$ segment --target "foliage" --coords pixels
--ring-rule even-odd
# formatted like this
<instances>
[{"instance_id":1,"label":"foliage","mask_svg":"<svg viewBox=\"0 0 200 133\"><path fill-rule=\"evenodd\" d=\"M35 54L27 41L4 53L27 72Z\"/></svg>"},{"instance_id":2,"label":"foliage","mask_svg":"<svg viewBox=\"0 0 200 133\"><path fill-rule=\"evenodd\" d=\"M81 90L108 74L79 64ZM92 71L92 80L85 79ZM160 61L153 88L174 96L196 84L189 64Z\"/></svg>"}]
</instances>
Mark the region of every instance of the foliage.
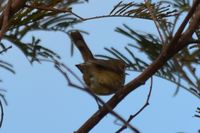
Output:
<instances>
[{"instance_id":1,"label":"foliage","mask_svg":"<svg viewBox=\"0 0 200 133\"><path fill-rule=\"evenodd\" d=\"M22 41L23 37L29 33L30 32L35 30L56 31L60 31L66 33L67 33L67 28L73 24L75 24L77 19L75 19L77 18L72 16L70 12L62 13L54 11L41 10L33 8L27 7L29 5L50 7L66 9L70 9L70 5L83 2L84 1L76 0L52 0L54 1L43 0L37 1L39 0L30 0L25 4L27 5L18 12L10 19L8 32L6 34L3 39L5 39L11 42L22 51L22 52L32 64L34 61L41 62L43 59L56 60L60 59L60 56L56 53L49 49L42 46L40 39L35 38L33 35L32 40L32 41L28 43ZM12 66L8 63L4 61L0 61L0 67L4 68L14 73ZM2 42L0 51L6 49L6 47ZM1 4L5 6L7 4Z\"/></svg>"},{"instance_id":2,"label":"foliage","mask_svg":"<svg viewBox=\"0 0 200 133\"><path fill-rule=\"evenodd\" d=\"M129 56L124 56L126 55L113 47L111 48L104 48L115 57L125 61L128 67L127 70L142 72L149 66L149 64L155 61L162 51L163 47L171 42L176 30L180 17L182 16L191 9L191 2L188 0L164 0L153 3L149 0L142 3L130 2L126 3L122 1L118 2L107 15L91 17L92 18L83 18L73 12L72 5L86 2L88 0L27 0L24 6L17 12L9 18L7 31L2 38L10 42L15 46L21 50L21 51L27 58L30 63L37 62L41 62L44 60L59 62L60 56L52 50L43 46L40 39L33 36L31 42L23 42L23 38L29 33L36 30L51 31L58 31L68 35L68 34L75 24L88 20L106 17L127 17L140 19L154 22L157 28L159 37L153 34L135 31L132 27L125 24L121 27L117 27L115 31L127 37L133 39L131 43L124 47ZM176 95L180 87L200 98L200 78L198 74L198 66L200 63L199 41L200 37L200 28L196 29L194 38L189 41L189 46L185 48L174 56L161 68L157 71L156 76L169 80L177 85ZM11 64L0 59L0 67L5 69L13 73L15 73ZM133 53L133 49L137 49L148 57L148 60L142 59ZM7 4L5 0L0 1L0 8L1 16L0 20L4 21L1 19L4 14L4 10ZM11 47L7 47L2 42L0 45L0 54L2 55ZM101 57L108 58L113 58L102 54ZM0 22L2 32L3 26L2 22ZM197 113L199 113L199 108L197 108ZM197 114L196 117L200 117ZM113 107L117 105L113 105Z\"/></svg>"},{"instance_id":3,"label":"foliage","mask_svg":"<svg viewBox=\"0 0 200 133\"><path fill-rule=\"evenodd\" d=\"M106 48L107 51L117 58L121 59L125 61L129 67L129 70L143 72L145 68L147 68L149 64L149 61L152 62L156 60L160 53L163 45L170 42L174 33L178 20L182 13L189 10L190 4L188 0L177 0L172 2L170 1L162 1L155 4L152 4L154 13L156 14L152 14L157 18L152 20L151 13L149 13L145 4L138 4L137 3L138 8L133 10L129 9L137 4L134 4L131 5L130 3L121 5L121 2L115 6L112 12L122 13L126 14L131 11L135 13L132 17L136 17L139 18L138 15L142 18L146 19L150 19L158 24L162 34L161 37L153 35L153 34L135 31L134 29L124 24L123 27L117 27L115 31L133 40L132 43L125 47L125 49L130 56L124 56L121 52L114 48ZM182 88L187 90L196 96L200 98L200 90L199 92L200 84L200 78L197 73L198 73L198 66L200 63L200 58L199 47L197 43L199 38L199 29L197 29L196 34L197 38L191 40L191 46L185 48L175 56L162 67L156 74L158 76L165 79L169 80L177 85L177 91L175 92L175 96L178 92L179 88ZM144 60L134 54L132 48L137 49L143 53L146 54L149 60ZM109 56L101 55L99 56L106 58L110 58ZM139 11L139 14L136 14L137 10ZM171 10L170 6L171 8L176 10ZM118 7L119 9L115 11ZM170 16L170 19L167 18ZM161 6L166 5L163 7Z\"/></svg>"},{"instance_id":4,"label":"foliage","mask_svg":"<svg viewBox=\"0 0 200 133\"><path fill-rule=\"evenodd\" d=\"M157 57L161 51L162 45L170 42L175 30L175 28L179 19L182 14L190 9L190 0L163 1L165 0L154 3L137 3L133 2L125 3L121 1L113 7L108 16L122 16L151 20L158 24L158 30L161 30L161 36L157 37L153 34L138 32L126 25L116 28L116 31L132 39L136 44L130 43L125 48L131 59L128 58L115 48L105 49L116 57L124 60L128 65L130 70L139 71L141 72L148 66L149 62L153 62ZM55 60L59 60L60 56L51 50L42 46L40 39L32 38L32 42L28 43L22 41L23 37L30 32L35 30L58 31L68 34L69 30L73 25L89 19L94 19L96 18L82 18L72 12L71 5L78 4L85 2L78 0L52 0L54 1L47 0L30 0L26 2L26 6L14 15L9 22L9 30L3 38L11 42L20 49L31 63L35 61L40 62L44 59ZM166 63L165 67L161 68L156 74L158 76L177 84L177 90L181 87L185 89L199 97L199 91L200 83L199 78L196 72L197 68L196 65L200 64L199 53L199 47L195 44L186 48L172 59ZM149 61L146 61L135 56L131 49L133 48L137 49L146 54L149 59ZM2 61L1 67L5 68L13 73L11 66L7 63ZM186 73L186 68L190 73L195 81L191 80ZM195 33L198 40L200 37L200 31L198 28ZM2 49L5 49L4 44L1 44ZM150 13L149 7L154 11ZM104 55L104 57L109 58L109 57ZM185 81L187 85L182 82Z\"/></svg>"},{"instance_id":5,"label":"foliage","mask_svg":"<svg viewBox=\"0 0 200 133\"><path fill-rule=\"evenodd\" d=\"M117 28L116 31L134 40L132 41L137 43L136 44L132 44L132 43L125 47L125 49L129 54L129 56L124 56L121 52L114 48L106 49L109 52L114 56L125 61L129 67L129 70L137 71L142 72L148 67L149 63L149 61L152 62L156 60L160 53L161 52L162 44L161 40L157 37L151 34L145 33L140 33L135 31L126 25L123 25L125 26L121 28ZM165 79L166 79L176 84L177 85L177 89L180 87L184 88L198 97L200 96L199 91L198 93L199 83L199 78L196 71L200 62L199 55L200 57L199 49L197 48L193 48L192 46L186 48L175 56L162 67L155 75ZM144 60L139 57L135 57L137 56L132 52L131 48L134 48L146 54L149 60ZM191 74L196 81L195 82L191 80L191 79L188 75L188 73L192 73ZM187 82L188 85L181 84L183 80ZM109 58L111 57L105 56L102 57Z\"/></svg>"}]
</instances>

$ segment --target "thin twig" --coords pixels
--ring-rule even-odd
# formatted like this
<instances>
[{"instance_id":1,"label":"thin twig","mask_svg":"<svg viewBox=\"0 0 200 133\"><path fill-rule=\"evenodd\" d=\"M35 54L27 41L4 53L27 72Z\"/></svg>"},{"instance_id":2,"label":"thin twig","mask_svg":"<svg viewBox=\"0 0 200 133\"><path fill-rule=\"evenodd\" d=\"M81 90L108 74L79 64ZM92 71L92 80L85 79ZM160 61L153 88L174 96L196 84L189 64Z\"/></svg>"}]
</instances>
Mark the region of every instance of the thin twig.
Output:
<instances>
[{"instance_id":1,"label":"thin twig","mask_svg":"<svg viewBox=\"0 0 200 133\"><path fill-rule=\"evenodd\" d=\"M66 13L66 12L70 13L78 18L82 21L85 19L75 13L70 10L72 9L64 9L66 8L62 9L57 9L52 7L42 6L36 5L38 6L32 5L25 5L26 7L31 8L38 9L39 10L52 11L60 13Z\"/></svg>"},{"instance_id":2,"label":"thin twig","mask_svg":"<svg viewBox=\"0 0 200 133\"><path fill-rule=\"evenodd\" d=\"M77 85L72 83L66 72L63 71L60 67L60 66L64 66L67 70L68 71L74 76L75 76L76 79L77 77L69 68L62 64L58 64L58 62L56 62L55 67L61 72L67 81L70 86L75 87L75 88L83 91L88 93L89 94L99 102L107 108L109 112L121 121L128 127L133 131L136 133L139 133L139 130L134 127L128 123L127 123L125 119L124 119L118 114L114 111L107 105L105 103L102 99L97 96L92 92L88 89L84 87L81 87Z\"/></svg>"},{"instance_id":3,"label":"thin twig","mask_svg":"<svg viewBox=\"0 0 200 133\"><path fill-rule=\"evenodd\" d=\"M10 46L6 48L1 51L0 52L1 55L2 53L7 51L7 50L12 48L12 46Z\"/></svg>"},{"instance_id":4,"label":"thin twig","mask_svg":"<svg viewBox=\"0 0 200 133\"><path fill-rule=\"evenodd\" d=\"M55 62L57 66L58 65L59 65L63 67L73 75L82 85L82 86L86 86L85 85L79 77L70 69L64 64L63 63ZM68 81L70 81L69 78Z\"/></svg>"},{"instance_id":5,"label":"thin twig","mask_svg":"<svg viewBox=\"0 0 200 133\"><path fill-rule=\"evenodd\" d=\"M147 8L148 9L151 16L155 25L161 40L163 45L165 45L165 42L160 30L160 26L158 22L156 17L153 12L154 12L150 4L152 3L150 3L146 0L144 0L145 4L146 4Z\"/></svg>"},{"instance_id":6,"label":"thin twig","mask_svg":"<svg viewBox=\"0 0 200 133\"><path fill-rule=\"evenodd\" d=\"M5 97L6 96L0 93L0 96L7 107L8 103Z\"/></svg>"},{"instance_id":7,"label":"thin twig","mask_svg":"<svg viewBox=\"0 0 200 133\"><path fill-rule=\"evenodd\" d=\"M81 20L78 21L85 21L97 19L112 17L126 17L130 18L132 16L125 15L127 16L123 15L104 15L92 17L84 18L75 13L70 9L58 9L51 7L41 6L29 5L25 5L26 7L31 8L42 10L51 11L63 13L67 13L66 12L70 13Z\"/></svg>"},{"instance_id":8,"label":"thin twig","mask_svg":"<svg viewBox=\"0 0 200 133\"><path fill-rule=\"evenodd\" d=\"M151 77L151 80L149 92L145 103L140 110L133 115L131 115L127 121L129 124L130 122L130 121L143 111L149 104L149 100L151 95L153 83L153 77ZM119 133L126 129L128 127L125 125L123 125L120 129L115 132L118 133Z\"/></svg>"},{"instance_id":9,"label":"thin twig","mask_svg":"<svg viewBox=\"0 0 200 133\"><path fill-rule=\"evenodd\" d=\"M0 117L1 115L0 122L0 128L1 128L3 123L4 117L4 110L2 101L3 100L6 106L7 104L8 106L6 99L4 95L0 93L0 97L3 99L1 100L0 98L0 109L1 114ZM6 91L2 89L1 89L1 91Z\"/></svg>"},{"instance_id":10,"label":"thin twig","mask_svg":"<svg viewBox=\"0 0 200 133\"><path fill-rule=\"evenodd\" d=\"M40 10L51 11L61 13L70 12L70 9L65 9L67 8L63 9L58 9L51 7L44 6L36 5L27 5L26 3L25 7L36 9Z\"/></svg>"},{"instance_id":11,"label":"thin twig","mask_svg":"<svg viewBox=\"0 0 200 133\"><path fill-rule=\"evenodd\" d=\"M2 127L4 116L4 111L3 106L1 100L0 101L0 109L1 113L0 124L0 129Z\"/></svg>"}]
</instances>

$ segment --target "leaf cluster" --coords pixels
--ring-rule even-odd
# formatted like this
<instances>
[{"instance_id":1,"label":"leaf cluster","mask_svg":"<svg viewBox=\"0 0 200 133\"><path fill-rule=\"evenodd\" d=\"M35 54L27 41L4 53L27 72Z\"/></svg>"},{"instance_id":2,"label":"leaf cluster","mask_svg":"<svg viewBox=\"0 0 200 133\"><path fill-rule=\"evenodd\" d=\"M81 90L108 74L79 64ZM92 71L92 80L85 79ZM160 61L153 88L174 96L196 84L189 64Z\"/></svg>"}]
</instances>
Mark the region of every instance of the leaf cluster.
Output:
<instances>
[{"instance_id":1,"label":"leaf cluster","mask_svg":"<svg viewBox=\"0 0 200 133\"><path fill-rule=\"evenodd\" d=\"M51 50L42 46L41 43L40 39L36 39L35 37L32 38L32 42L28 43L26 43L22 41L24 36L28 34L29 32L37 30L50 31L60 31L66 33L68 27L73 25L76 21L77 19L71 15L70 10L71 5L76 3L80 3L82 1L76 0L38 0L30 0L25 4L27 5L18 12L10 19L9 24L9 31L3 38L11 42L21 50L24 54L26 56L29 58L34 58L34 62L35 61L39 61L39 60L38 56L46 58L59 58L59 56ZM69 12L62 13L55 11L51 11L47 10L37 9L37 7L45 7L69 10ZM34 6L33 8L27 6L31 5Z\"/></svg>"},{"instance_id":2,"label":"leaf cluster","mask_svg":"<svg viewBox=\"0 0 200 133\"><path fill-rule=\"evenodd\" d=\"M123 1L121 1L116 5L114 7L109 14L112 15L127 16L135 18L137 18L152 19L151 14L150 14L148 9L147 8L147 3L135 3L136 2L123 3ZM149 2L148 3L150 5L153 10L155 14L154 14L158 19L161 18L173 16L175 12L176 14L176 10L171 10L169 6L170 5L164 5L163 2L158 2L153 4Z\"/></svg>"},{"instance_id":3,"label":"leaf cluster","mask_svg":"<svg viewBox=\"0 0 200 133\"><path fill-rule=\"evenodd\" d=\"M157 25L160 32L160 36L156 36L150 33L138 32L129 26L125 25L121 28L120 27L116 28L117 32L132 39L132 43L125 46L125 49L130 56L129 58L115 48L106 48L106 50L116 57L125 61L129 67L129 70L139 71L141 72L152 62L158 57L163 45L170 43L177 25L178 20L182 14L190 9L190 0L176 0L172 1L168 0L163 0L155 3L148 1L145 3L140 3L130 2L126 3L121 1L115 5L108 15L111 17L115 16L128 17L146 20L154 21ZM9 22L9 31L3 38L11 42L21 50L31 63L35 61L40 62L44 59L55 60L60 58L58 54L47 48L42 46L40 39L33 37L31 42L27 43L22 41L24 36L30 32L35 30L58 31L68 34L69 29L74 25L88 19L81 18L73 14L71 6L77 4L84 2L80 0L29 0L24 8L23 8L12 17ZM197 73L197 66L200 62L199 55L199 46L197 42L200 38L200 30L196 29L196 37L190 42L195 44L186 48L175 56L172 60L168 61L165 66L155 74L160 77L168 80L176 84L178 89L181 87L198 96L200 95L199 89L200 87L200 82ZM147 55L149 60L144 60L134 54L132 48L137 49L141 52ZM187 76L189 71L191 77ZM109 58L109 57L104 55L104 57ZM183 81L188 84L183 84ZM5 48L4 44L1 45Z\"/></svg>"},{"instance_id":4,"label":"leaf cluster","mask_svg":"<svg viewBox=\"0 0 200 133\"><path fill-rule=\"evenodd\" d=\"M42 61L47 60L52 61L61 59L60 58L60 56L52 50L48 48L43 46L41 41L40 38L37 38L33 36L31 41L29 42L24 42L23 39L27 34L33 31L39 31L37 30L48 31L59 31L65 33L67 33L68 28L77 22L77 18L72 15L70 11L71 9L71 5L74 4L79 4L84 2L85 1L77 0L28 0L23 8L16 13L15 14L12 18L10 18L8 26L9 28L7 33L5 34L3 39L8 41L21 50L21 51L27 58L30 63L37 62L41 63ZM13 73L14 73L14 71L12 65L2 60L0 60L0 67L5 69ZM66 10L69 12L61 13L63 12L45 10L39 9L36 7L41 7L52 8ZM0 45L0 49L1 55L7 51L6 45L2 43ZM2 15L4 9L6 5L6 0L1 2L0 5L0 11ZM33 7L28 7L31 5Z\"/></svg>"},{"instance_id":5,"label":"leaf cluster","mask_svg":"<svg viewBox=\"0 0 200 133\"><path fill-rule=\"evenodd\" d=\"M161 52L162 46L170 43L179 19L182 14L186 11L190 9L190 2L187 0L176 0L174 1L161 1L154 4L150 4L151 8L154 11L152 12L149 11L146 4L150 3L138 4L131 3L125 4L119 3L115 6L111 12L111 14L122 14L124 15L128 13L134 13L132 17L149 19L153 21L158 24L158 29L161 33L161 36L157 36L153 34L135 31L134 29L124 24L123 27L117 27L115 31L127 37L132 39L133 41L124 47L129 56L126 56L118 50L114 48L104 48L113 56L126 62L128 66L128 70L137 71L141 72L148 67L150 63L154 62ZM198 74L198 65L200 65L200 56L198 40L199 40L199 28L196 31L196 37L190 41L191 45L185 48L165 64L165 66L160 69L156 74L156 76L163 78L172 82L177 85L177 89L175 95L178 93L179 88L183 88L187 90L196 96L200 98L200 78ZM139 56L137 56L133 53L133 49L137 49L148 57L148 60L143 59ZM113 58L109 56L101 55L101 57L108 58ZM156 18L154 20L152 16ZM134 7L135 9L130 9ZM135 8L137 6L139 8Z\"/></svg>"}]
</instances>

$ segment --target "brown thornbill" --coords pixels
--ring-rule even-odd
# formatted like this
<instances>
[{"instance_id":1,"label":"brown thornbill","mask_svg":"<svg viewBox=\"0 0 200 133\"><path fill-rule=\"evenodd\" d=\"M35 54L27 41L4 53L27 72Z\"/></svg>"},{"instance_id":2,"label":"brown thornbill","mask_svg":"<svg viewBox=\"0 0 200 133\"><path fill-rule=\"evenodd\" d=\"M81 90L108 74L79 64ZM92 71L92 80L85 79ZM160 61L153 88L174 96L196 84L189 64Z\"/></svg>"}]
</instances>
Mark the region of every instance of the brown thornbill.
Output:
<instances>
[{"instance_id":1,"label":"brown thornbill","mask_svg":"<svg viewBox=\"0 0 200 133\"><path fill-rule=\"evenodd\" d=\"M92 53L88 47L81 34L77 31L73 32L71 32L71 38L74 43L81 53L84 60L84 63L76 65L81 72L83 73L83 78L88 88L89 89L94 93L98 95L107 95L112 94L116 92L124 86L125 76L125 67L126 65L124 61L116 59L111 59L107 60L99 59L94 58L94 57Z\"/></svg>"}]
</instances>

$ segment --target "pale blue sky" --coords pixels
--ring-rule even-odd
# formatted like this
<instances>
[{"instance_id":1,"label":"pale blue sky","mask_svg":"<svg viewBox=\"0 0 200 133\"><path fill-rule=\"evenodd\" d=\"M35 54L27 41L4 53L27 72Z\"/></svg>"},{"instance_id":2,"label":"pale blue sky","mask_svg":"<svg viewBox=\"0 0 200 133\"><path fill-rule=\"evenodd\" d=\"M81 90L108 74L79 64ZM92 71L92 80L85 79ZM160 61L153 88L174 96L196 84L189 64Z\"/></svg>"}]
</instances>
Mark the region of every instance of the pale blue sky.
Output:
<instances>
[{"instance_id":1,"label":"pale blue sky","mask_svg":"<svg viewBox=\"0 0 200 133\"><path fill-rule=\"evenodd\" d=\"M2 129L0 129L0 132L5 133L71 133L76 130L98 109L94 99L92 97L85 93L68 86L65 80L59 72L55 70L52 64L44 63L42 65L35 63L32 67L22 53L15 47L14 47L1 57L14 65L16 75L12 75L6 71L0 70L4 82L0 86L8 91L5 95L9 105L5 107L5 118ZM136 127L143 133L175 133L179 132L194 133L200 128L200 120L193 117L196 107L199 106L199 99L182 89L177 96L173 97L176 86L173 84L161 79L154 77L153 91L149 106L131 122ZM132 41L113 31L116 26L121 26L125 23L137 30L156 33L155 28L152 22L147 22L145 23L141 20L126 18L107 18L105 19L91 20L75 26L75 28L79 28L87 31L91 34L84 36L94 54L109 54L103 50L103 48L113 46L122 51L124 46ZM42 43L49 48L51 48L60 54L63 62L73 70L81 77L81 74L74 65L82 62L82 59L78 50L76 49L73 57L70 56L70 42L66 35L58 32L33 32L25 37L25 41L31 40L31 36L34 35L42 39ZM143 105L146 99L150 84L149 80L145 85L133 92L119 104L115 110L126 119ZM118 2L116 1L109 2L104 0L100 1L94 0L88 4L75 6L74 11L84 17L100 15L109 12L113 4ZM113 133L120 127L114 124L116 118L111 115L107 115L90 133ZM135 77L140 73L133 73L126 77L126 83ZM107 97L101 97L106 101L111 97ZM124 133L131 133L129 129L124 131ZM137 50L136 56L140 54Z\"/></svg>"}]
</instances>

